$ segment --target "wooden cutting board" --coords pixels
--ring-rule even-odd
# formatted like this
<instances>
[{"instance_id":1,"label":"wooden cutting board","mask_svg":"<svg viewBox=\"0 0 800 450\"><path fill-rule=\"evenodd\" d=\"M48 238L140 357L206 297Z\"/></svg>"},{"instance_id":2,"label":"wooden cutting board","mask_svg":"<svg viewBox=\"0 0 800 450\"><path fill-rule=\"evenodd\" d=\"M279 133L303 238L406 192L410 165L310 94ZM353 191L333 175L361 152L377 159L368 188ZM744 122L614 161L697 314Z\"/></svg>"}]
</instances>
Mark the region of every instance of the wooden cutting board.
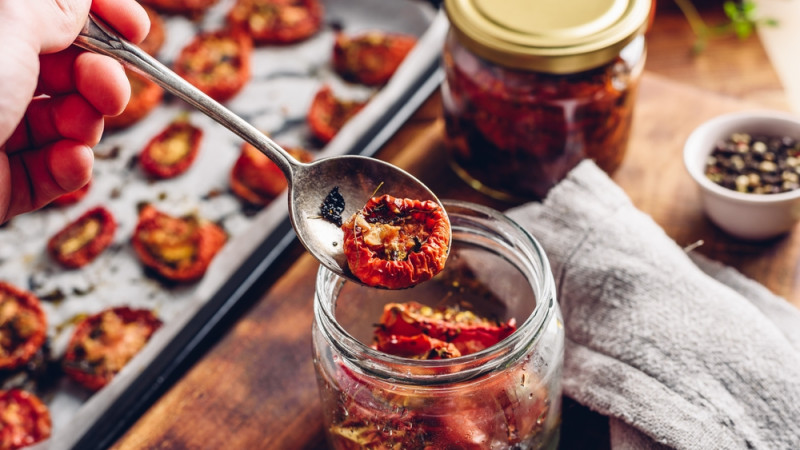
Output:
<instances>
[{"instance_id":1,"label":"wooden cutting board","mask_svg":"<svg viewBox=\"0 0 800 450\"><path fill-rule=\"evenodd\" d=\"M120 449L157 448L266 448L285 449L324 447L319 404L311 354L310 332L316 260L297 250L287 271L242 315L213 348L168 392L154 405L115 446ZM705 120L722 113L755 107L736 100L685 86L646 72L640 89L628 154L623 164L613 178L627 191L636 206L653 217L680 246L701 240L705 243L697 250L715 259L733 265L800 307L800 280L797 276L800 247L800 232L761 244L741 242L728 237L708 222L702 211L697 190L683 168L681 155L683 142L693 128ZM443 130L438 97L434 96L380 155L416 174L442 198L455 198L483 203L504 210L514 205L491 200L469 189L449 169L442 145ZM580 430L582 424L569 422L594 419L565 413L565 426Z\"/></svg>"}]
</instances>

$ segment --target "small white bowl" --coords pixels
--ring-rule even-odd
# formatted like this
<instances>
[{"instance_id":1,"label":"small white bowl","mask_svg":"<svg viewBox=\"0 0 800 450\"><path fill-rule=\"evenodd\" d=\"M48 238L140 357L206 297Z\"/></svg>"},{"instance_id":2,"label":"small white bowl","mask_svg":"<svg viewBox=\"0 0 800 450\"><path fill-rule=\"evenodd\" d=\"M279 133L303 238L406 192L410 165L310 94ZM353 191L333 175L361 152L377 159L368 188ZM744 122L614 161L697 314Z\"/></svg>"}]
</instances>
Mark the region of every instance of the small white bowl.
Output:
<instances>
[{"instance_id":1,"label":"small white bowl","mask_svg":"<svg viewBox=\"0 0 800 450\"><path fill-rule=\"evenodd\" d=\"M708 179L704 173L707 159L718 141L725 140L735 133L759 134L773 136L788 136L800 141L800 118L790 114L772 111L749 111L721 115L702 124L691 133L684 145L684 163L689 173L701 188L701 196L706 214L712 222L731 235L747 240L763 240L788 232L800 218L800 189L776 194L764 194L742 193L721 186Z\"/></svg>"}]
</instances>

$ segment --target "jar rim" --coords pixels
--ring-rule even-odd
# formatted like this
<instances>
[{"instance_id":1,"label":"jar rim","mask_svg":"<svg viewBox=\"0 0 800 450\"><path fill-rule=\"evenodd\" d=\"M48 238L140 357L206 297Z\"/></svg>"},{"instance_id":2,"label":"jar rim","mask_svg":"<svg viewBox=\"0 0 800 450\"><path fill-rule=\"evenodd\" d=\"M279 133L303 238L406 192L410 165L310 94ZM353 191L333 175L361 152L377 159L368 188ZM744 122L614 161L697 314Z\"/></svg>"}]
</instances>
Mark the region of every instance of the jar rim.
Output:
<instances>
[{"instance_id":1,"label":"jar rim","mask_svg":"<svg viewBox=\"0 0 800 450\"><path fill-rule=\"evenodd\" d=\"M497 3L493 0L444 0L444 7L451 24L451 30L462 45L480 57L506 67L560 74L580 72L600 66L613 60L626 45L645 30L652 7L652 0L561 0L549 10L545 4L520 0Z\"/></svg>"},{"instance_id":2,"label":"jar rim","mask_svg":"<svg viewBox=\"0 0 800 450\"><path fill-rule=\"evenodd\" d=\"M324 306L320 293L331 289L337 293L346 281L321 265L317 274L314 304L315 320L319 328L325 331L325 339L336 348L343 358L367 373L398 382L416 385L441 385L471 379L491 371L525 354L536 344L546 325L557 309L555 287L549 262L543 248L533 236L515 222L500 212L484 206L456 200L443 200L442 203L451 218L458 214L457 210L473 212L503 223L516 233L530 261L537 266L541 279L536 283L530 278L536 275L536 267L518 268L528 280L535 295L536 303L530 314L518 327L516 331L495 345L474 353L454 358L434 360L420 360L391 355L374 349L355 338L335 319L335 301Z\"/></svg>"}]
</instances>

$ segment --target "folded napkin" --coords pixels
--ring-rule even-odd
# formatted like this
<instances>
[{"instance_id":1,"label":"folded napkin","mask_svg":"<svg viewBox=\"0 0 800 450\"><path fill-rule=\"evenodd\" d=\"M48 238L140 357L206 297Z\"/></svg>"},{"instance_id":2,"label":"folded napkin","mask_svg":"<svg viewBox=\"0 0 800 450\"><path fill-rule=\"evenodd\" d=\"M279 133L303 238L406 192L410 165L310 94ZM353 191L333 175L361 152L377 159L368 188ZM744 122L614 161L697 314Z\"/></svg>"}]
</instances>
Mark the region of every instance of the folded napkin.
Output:
<instances>
[{"instance_id":1,"label":"folded napkin","mask_svg":"<svg viewBox=\"0 0 800 450\"><path fill-rule=\"evenodd\" d=\"M670 448L689 449L800 449L800 310L732 269L698 255L688 255L650 217L635 208L623 191L591 161L583 162L540 203L526 204L507 213L541 242L551 262L566 329L564 393L582 405L609 417L611 445L614 449Z\"/></svg>"}]
</instances>

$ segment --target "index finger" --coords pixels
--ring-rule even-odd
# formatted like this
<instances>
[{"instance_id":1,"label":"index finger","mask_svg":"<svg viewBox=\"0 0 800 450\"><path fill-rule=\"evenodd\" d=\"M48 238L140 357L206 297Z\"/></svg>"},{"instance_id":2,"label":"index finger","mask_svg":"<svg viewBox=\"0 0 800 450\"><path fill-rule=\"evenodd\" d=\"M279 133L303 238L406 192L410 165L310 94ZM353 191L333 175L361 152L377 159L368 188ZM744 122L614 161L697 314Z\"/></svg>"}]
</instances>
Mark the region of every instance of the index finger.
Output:
<instances>
[{"instance_id":1,"label":"index finger","mask_svg":"<svg viewBox=\"0 0 800 450\"><path fill-rule=\"evenodd\" d=\"M139 3L133 0L93 0L91 7L91 11L99 16L115 30L128 40L134 43L139 43L144 39L149 30L150 22L146 12Z\"/></svg>"}]
</instances>

